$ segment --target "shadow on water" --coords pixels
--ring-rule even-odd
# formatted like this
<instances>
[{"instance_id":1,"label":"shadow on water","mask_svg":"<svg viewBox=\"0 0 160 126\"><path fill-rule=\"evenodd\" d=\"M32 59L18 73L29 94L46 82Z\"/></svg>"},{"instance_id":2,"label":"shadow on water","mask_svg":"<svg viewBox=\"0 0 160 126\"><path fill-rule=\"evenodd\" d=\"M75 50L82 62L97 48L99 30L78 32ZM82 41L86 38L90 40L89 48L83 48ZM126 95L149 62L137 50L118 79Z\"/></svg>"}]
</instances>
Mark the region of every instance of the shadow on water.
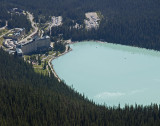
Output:
<instances>
[{"instance_id":1,"label":"shadow on water","mask_svg":"<svg viewBox=\"0 0 160 126\"><path fill-rule=\"evenodd\" d=\"M118 44L114 44L105 42L101 43L103 42L95 42L98 43L98 46L100 46L104 48L112 49L118 51L123 51L128 52L132 54L139 54L149 56L160 57L160 52L155 50L148 49L135 47L131 46L122 45ZM92 43L96 41L81 41L84 42L84 45L86 45L86 43L91 46L94 44ZM81 47L82 45L82 44L80 45ZM98 48L97 46L95 47ZM78 44L77 42L76 44Z\"/></svg>"}]
</instances>

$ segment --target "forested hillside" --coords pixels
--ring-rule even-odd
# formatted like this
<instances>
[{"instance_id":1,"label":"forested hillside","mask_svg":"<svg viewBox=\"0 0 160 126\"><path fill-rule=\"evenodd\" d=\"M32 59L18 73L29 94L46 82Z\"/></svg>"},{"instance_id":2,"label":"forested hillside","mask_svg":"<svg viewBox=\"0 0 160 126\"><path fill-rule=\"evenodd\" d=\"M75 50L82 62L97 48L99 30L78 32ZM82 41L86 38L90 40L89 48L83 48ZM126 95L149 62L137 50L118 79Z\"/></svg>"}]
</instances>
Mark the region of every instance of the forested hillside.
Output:
<instances>
[{"instance_id":1,"label":"forested hillside","mask_svg":"<svg viewBox=\"0 0 160 126\"><path fill-rule=\"evenodd\" d=\"M10 19L10 15L7 13L7 9L1 4L0 5L0 10L1 8L0 15L0 27L6 26L4 25L6 24L5 21Z\"/></svg>"},{"instance_id":2,"label":"forested hillside","mask_svg":"<svg viewBox=\"0 0 160 126\"><path fill-rule=\"evenodd\" d=\"M65 38L72 38L72 40L83 40L87 39L102 40L109 42L122 44L135 46L147 48L151 49L160 50L160 10L159 5L160 7L160 0L80 0L39 0L37 3L37 0L4 0L0 2L1 4L7 8L18 7L29 11L34 13L35 20L38 22L38 17L45 14L46 21L49 16L56 15L54 16L62 15L63 19L63 26L65 30L61 31ZM83 24L86 12L90 12L95 11L101 12L104 18L102 19L101 24L98 30L94 30L88 31L80 29L70 29L70 26L73 25L73 20L79 24ZM55 33L52 33L53 38ZM74 30L76 32L73 34Z\"/></svg>"},{"instance_id":3,"label":"forested hillside","mask_svg":"<svg viewBox=\"0 0 160 126\"><path fill-rule=\"evenodd\" d=\"M124 108L116 107L105 107L107 106L97 105L69 87L63 82L59 82L52 74L51 77L35 73L32 65L27 63L20 58L19 57L10 55L0 49L0 126L68 126L160 126L160 106L155 104L148 106L125 106ZM9 28L20 27L25 27L29 32L31 26L25 15L12 15L7 11L14 7L16 7L34 13L35 21L39 23L39 17L43 15L47 21L50 16L56 15L54 16L63 15L63 26L52 29L52 38L57 37L62 34L64 39L72 39L73 41L90 39L107 41L109 42L135 46L153 49L160 50L160 1L158 0L38 0L0 0L0 27L4 26L7 19ZM83 28L77 29L69 26L73 26L75 22L82 24L85 17L85 12L97 11L102 13L103 17L98 30L93 29L88 31ZM58 50L60 47L58 44L57 46Z\"/></svg>"},{"instance_id":4,"label":"forested hillside","mask_svg":"<svg viewBox=\"0 0 160 126\"><path fill-rule=\"evenodd\" d=\"M8 9L10 8L7 8L7 5L4 5L1 1L0 4L0 10L1 8L0 13L0 27L2 27L6 25L6 21L8 21L8 27L9 29L16 28L25 28L27 33L29 32L31 28L31 24L29 20L28 20L26 15L20 14L18 14L14 13L16 14L12 14L8 11L12 8Z\"/></svg>"},{"instance_id":5,"label":"forested hillside","mask_svg":"<svg viewBox=\"0 0 160 126\"><path fill-rule=\"evenodd\" d=\"M57 79L53 75L50 77L38 74L35 73L33 69L31 64L25 63L20 57L9 55L0 48L0 125L3 126L51 126L138 126L160 126L160 110L158 105L156 104L144 107L135 105L135 107L131 106L125 106L125 108L115 107L108 107L96 105L85 98L81 95L77 93L67 86L63 82L59 83Z\"/></svg>"},{"instance_id":6,"label":"forested hillside","mask_svg":"<svg viewBox=\"0 0 160 126\"><path fill-rule=\"evenodd\" d=\"M13 16L12 14L12 18L8 20L8 27L9 29L16 28L25 28L26 32L28 33L30 31L31 27L31 23L30 22L25 15L18 15L14 14Z\"/></svg>"}]
</instances>

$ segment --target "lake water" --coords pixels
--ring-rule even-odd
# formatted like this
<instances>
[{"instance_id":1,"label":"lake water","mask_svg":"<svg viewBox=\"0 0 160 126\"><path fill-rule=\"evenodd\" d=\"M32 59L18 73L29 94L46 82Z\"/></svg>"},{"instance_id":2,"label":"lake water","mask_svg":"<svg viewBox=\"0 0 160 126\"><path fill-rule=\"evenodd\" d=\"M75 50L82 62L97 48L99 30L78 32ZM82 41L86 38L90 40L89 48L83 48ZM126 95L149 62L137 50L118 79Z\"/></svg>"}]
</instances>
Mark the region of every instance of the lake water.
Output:
<instances>
[{"instance_id":1,"label":"lake water","mask_svg":"<svg viewBox=\"0 0 160 126\"><path fill-rule=\"evenodd\" d=\"M101 43L89 41L90 42L81 42L70 45L73 50L70 52L52 61L53 66L56 72L60 78L64 80L67 84L71 86L73 85L74 89L83 94L84 93L89 99L93 99L96 103L103 104L105 103L108 106L116 106L120 103L122 107L126 104L131 105L135 105L135 103L143 105L149 105L152 103L156 103L160 104L160 52L144 49L133 47L119 45L106 43Z\"/></svg>"}]
</instances>

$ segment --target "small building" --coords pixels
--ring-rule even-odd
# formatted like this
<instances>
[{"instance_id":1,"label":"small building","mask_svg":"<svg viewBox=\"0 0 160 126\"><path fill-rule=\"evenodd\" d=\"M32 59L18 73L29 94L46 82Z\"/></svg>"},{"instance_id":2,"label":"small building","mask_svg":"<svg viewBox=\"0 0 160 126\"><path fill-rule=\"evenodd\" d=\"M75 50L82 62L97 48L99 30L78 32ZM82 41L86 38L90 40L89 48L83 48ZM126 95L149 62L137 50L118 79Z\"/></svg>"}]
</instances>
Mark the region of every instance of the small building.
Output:
<instances>
[{"instance_id":1,"label":"small building","mask_svg":"<svg viewBox=\"0 0 160 126\"><path fill-rule=\"evenodd\" d=\"M17 55L19 56L23 56L23 53L21 49L20 48L16 48Z\"/></svg>"},{"instance_id":2,"label":"small building","mask_svg":"<svg viewBox=\"0 0 160 126\"><path fill-rule=\"evenodd\" d=\"M13 40L11 39L5 39L3 42L4 47L9 48L14 48L16 46Z\"/></svg>"},{"instance_id":3,"label":"small building","mask_svg":"<svg viewBox=\"0 0 160 126\"><path fill-rule=\"evenodd\" d=\"M12 33L7 34L9 35L4 36L5 39L12 39L16 41L20 41L21 39L25 34L25 28L15 28L12 32Z\"/></svg>"},{"instance_id":4,"label":"small building","mask_svg":"<svg viewBox=\"0 0 160 126\"><path fill-rule=\"evenodd\" d=\"M10 54L14 55L15 53L15 51L10 49L7 49L6 52L8 52Z\"/></svg>"}]
</instances>

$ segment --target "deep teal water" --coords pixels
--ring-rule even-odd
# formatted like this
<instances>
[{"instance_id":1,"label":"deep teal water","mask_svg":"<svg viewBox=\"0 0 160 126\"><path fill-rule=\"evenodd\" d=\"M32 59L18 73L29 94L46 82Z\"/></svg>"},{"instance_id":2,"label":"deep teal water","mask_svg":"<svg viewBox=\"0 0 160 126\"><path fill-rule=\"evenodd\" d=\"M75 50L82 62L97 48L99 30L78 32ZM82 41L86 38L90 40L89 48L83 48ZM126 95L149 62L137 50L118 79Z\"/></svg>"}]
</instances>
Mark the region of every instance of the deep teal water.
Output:
<instances>
[{"instance_id":1,"label":"deep teal water","mask_svg":"<svg viewBox=\"0 0 160 126\"><path fill-rule=\"evenodd\" d=\"M120 103L123 107L126 104L135 105L135 103L143 105L148 105L152 103L160 103L160 52L144 49L133 47L111 44L107 43L101 43L89 41L90 42L82 42L76 43L71 45L72 51L52 61L53 66L56 72L60 78L64 80L67 84L74 87L74 89L81 93L84 93L89 99L93 99L96 103L103 104L105 103L108 106L116 106Z\"/></svg>"}]
</instances>

